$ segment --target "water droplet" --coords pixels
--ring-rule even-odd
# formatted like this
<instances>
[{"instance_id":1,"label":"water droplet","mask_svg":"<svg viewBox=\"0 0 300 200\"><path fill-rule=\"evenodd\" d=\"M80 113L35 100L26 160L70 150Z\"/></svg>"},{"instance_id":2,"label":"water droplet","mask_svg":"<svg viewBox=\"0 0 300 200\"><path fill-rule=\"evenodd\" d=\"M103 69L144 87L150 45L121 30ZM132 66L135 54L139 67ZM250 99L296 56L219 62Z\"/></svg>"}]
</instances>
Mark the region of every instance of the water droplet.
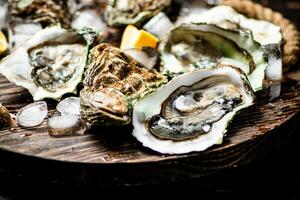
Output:
<instances>
[{"instance_id":1,"label":"water droplet","mask_svg":"<svg viewBox=\"0 0 300 200\"><path fill-rule=\"evenodd\" d=\"M202 128L203 131L207 133L209 132L211 127L208 125L204 125Z\"/></svg>"},{"instance_id":2,"label":"water droplet","mask_svg":"<svg viewBox=\"0 0 300 200\"><path fill-rule=\"evenodd\" d=\"M17 132L17 129L15 128L10 128L9 130L12 132Z\"/></svg>"}]
</instances>

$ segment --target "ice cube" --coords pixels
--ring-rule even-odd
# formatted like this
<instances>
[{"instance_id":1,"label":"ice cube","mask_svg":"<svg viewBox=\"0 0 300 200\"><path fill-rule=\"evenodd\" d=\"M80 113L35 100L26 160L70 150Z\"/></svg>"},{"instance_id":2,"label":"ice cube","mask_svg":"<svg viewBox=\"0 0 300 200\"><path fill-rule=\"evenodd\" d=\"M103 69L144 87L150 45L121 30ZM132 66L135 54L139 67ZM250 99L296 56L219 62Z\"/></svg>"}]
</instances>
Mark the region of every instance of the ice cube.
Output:
<instances>
[{"instance_id":1,"label":"ice cube","mask_svg":"<svg viewBox=\"0 0 300 200\"><path fill-rule=\"evenodd\" d=\"M38 125L42 123L43 119L44 120L48 113L47 104L45 101L38 101L40 102L35 102L28 105L27 105L19 110L17 114L17 120L18 124L24 127L33 127Z\"/></svg>"},{"instance_id":2,"label":"ice cube","mask_svg":"<svg viewBox=\"0 0 300 200\"><path fill-rule=\"evenodd\" d=\"M162 39L169 31L173 26L172 22L170 20L165 13L161 12L160 12L148 22L147 22L143 28L144 29L149 32L156 36L160 39Z\"/></svg>"},{"instance_id":3,"label":"ice cube","mask_svg":"<svg viewBox=\"0 0 300 200\"><path fill-rule=\"evenodd\" d=\"M142 50L134 49L127 49L122 51L129 55L138 62L145 66L148 69L153 69L155 66L158 60L158 53L156 49L146 48Z\"/></svg>"},{"instance_id":4,"label":"ice cube","mask_svg":"<svg viewBox=\"0 0 300 200\"><path fill-rule=\"evenodd\" d=\"M56 108L61 114L62 115L66 115L71 114L76 115L80 115L80 98L76 97L69 97L67 98L66 98L60 102L58 104Z\"/></svg>"},{"instance_id":5,"label":"ice cube","mask_svg":"<svg viewBox=\"0 0 300 200\"><path fill-rule=\"evenodd\" d=\"M79 115L72 115L68 114L70 115L65 115L57 116L53 117L48 120L49 130L49 134L52 136L62 136L78 134L83 134L86 126L83 123Z\"/></svg>"},{"instance_id":6,"label":"ice cube","mask_svg":"<svg viewBox=\"0 0 300 200\"><path fill-rule=\"evenodd\" d=\"M98 14L96 10L89 9L91 10L87 10L79 11L76 13L71 25L73 29L81 29L87 27L92 28L93 30L101 32L107 30L107 28L106 23L102 20L100 15Z\"/></svg>"}]
</instances>

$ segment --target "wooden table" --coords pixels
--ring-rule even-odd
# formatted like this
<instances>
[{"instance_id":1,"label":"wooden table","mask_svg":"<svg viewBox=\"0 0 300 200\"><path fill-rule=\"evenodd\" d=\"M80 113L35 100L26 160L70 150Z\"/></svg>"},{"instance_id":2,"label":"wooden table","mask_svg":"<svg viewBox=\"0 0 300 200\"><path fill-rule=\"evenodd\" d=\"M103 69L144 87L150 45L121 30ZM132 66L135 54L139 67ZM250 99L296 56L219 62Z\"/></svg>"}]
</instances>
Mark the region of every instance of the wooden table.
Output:
<instances>
[{"instance_id":1,"label":"wooden table","mask_svg":"<svg viewBox=\"0 0 300 200\"><path fill-rule=\"evenodd\" d=\"M191 186L197 186L199 190L206 192L221 190L231 192L237 188L242 189L238 182L245 186L253 187L257 190L269 184L269 190L276 194L276 188L284 192L290 192L288 188L295 188L294 192L298 190L300 167L299 157L295 152L300 149L297 144L300 136L296 133L300 131L299 114L288 115L288 120L286 114L294 113L296 108L299 112L299 85L293 88L288 82L285 87L286 91L284 98L292 99L290 104L280 102L268 104L262 110L256 109L241 115L232 124L233 129L225 141L224 145L212 149L207 153L201 155L183 156L175 160L171 157L164 157L145 150L128 135L124 135L112 138L116 143L117 149L125 145L124 150L125 154L119 155L117 153L105 158L105 148L111 148L110 146L102 148L100 156L97 150L90 149L90 157L82 157L76 153L85 147L79 143L75 148L70 144L66 144L66 148L61 150L61 145L57 151L33 147L29 149L21 143L15 146L28 154L39 154L46 157L56 155L55 159L82 162L78 163L53 162L49 160L15 154L4 150L0 151L0 193L4 186L4 195L8 190L8 196L14 196L12 186L16 184L14 180L18 181L22 191L30 190L31 186L23 186L29 183L35 186L42 184L57 189L61 187L51 183L68 184L66 190L73 191L73 187L79 184L88 191L98 193L94 190L100 185L110 192L115 189L107 189L108 185L135 185L143 183L161 183L157 185L139 188L143 190L160 190L164 188L168 191L179 190L189 191ZM271 1L274 8L286 14L297 22L299 16L294 8L299 4L291 2ZM82 138L74 138L74 140L90 141L96 139L101 141L101 145L109 142L111 136L106 134L99 136L93 133ZM251 141L273 128L277 124L281 126L256 142ZM244 128L244 123L248 123L247 129L242 132L249 131L249 135L245 134L241 137L233 131L240 130ZM17 93L25 100L29 97L21 88L15 88ZM139 165L131 165L142 160L147 156L147 161L156 161ZM225 147L231 151L226 155L217 154ZM5 138L13 144L17 142L10 134ZM39 139L51 140L44 134L38 134ZM24 138L35 136L30 135L30 129L24 132ZM11 102L20 107L27 102ZM247 163L254 157L258 160L238 167L238 165ZM249 180L258 181L256 186L251 185ZM249 129L254 119L256 126ZM128 190L122 187L121 191L127 194ZM203 157L209 159L208 163L203 162ZM300 73L295 75L294 79L300 78ZM65 156L57 152L66 151ZM103 165L96 165L100 162L107 162ZM214 173L214 175L202 177L210 173ZM284 184L276 179L284 179ZM165 182L170 183L165 187L163 187ZM237 143L242 144L237 146L231 145ZM228 165L228 159L233 161ZM127 152L129 156L123 157ZM45 131L45 123L42 130ZM174 179L177 183L171 183ZM219 172L220 166L223 170ZM130 146L126 146L129 142ZM102 173L98 173L100 169ZM97 132L97 129L92 131Z\"/></svg>"}]
</instances>

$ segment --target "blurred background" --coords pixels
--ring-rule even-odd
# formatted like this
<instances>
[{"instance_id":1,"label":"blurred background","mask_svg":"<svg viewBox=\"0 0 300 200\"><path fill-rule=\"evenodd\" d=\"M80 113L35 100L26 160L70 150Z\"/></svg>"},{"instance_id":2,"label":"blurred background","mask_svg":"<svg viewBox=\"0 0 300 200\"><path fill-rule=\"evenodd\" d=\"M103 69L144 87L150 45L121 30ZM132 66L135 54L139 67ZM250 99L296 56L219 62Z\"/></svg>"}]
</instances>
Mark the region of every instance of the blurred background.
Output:
<instances>
[{"instance_id":1,"label":"blurred background","mask_svg":"<svg viewBox=\"0 0 300 200\"><path fill-rule=\"evenodd\" d=\"M165 184L130 187L104 188L93 186L72 186L50 183L39 182L29 177L22 177L17 174L9 173L0 169L0 200L25 199L46 199L50 198L85 199L98 199L103 198L107 195L114 197L117 195L127 195L131 198L136 197L142 199L146 197L158 197L158 195L162 195L182 197L187 198L197 195L200 199L210 198L219 198L230 197L235 199L272 198L293 200L300 199L300 157L298 152L300 152L300 131L298 123L300 120L299 114L294 120L295 128L285 131L289 133L285 138L278 138L285 141L281 146L277 147L271 152L267 154L264 158L244 166L230 169L213 175L193 180L188 180L180 182ZM282 13L286 17L292 20L300 28L300 0L256 0L260 3Z\"/></svg>"},{"instance_id":2,"label":"blurred background","mask_svg":"<svg viewBox=\"0 0 300 200\"><path fill-rule=\"evenodd\" d=\"M300 8L300 0L255 0L256 2L260 3L265 6L267 6L273 9L274 10L281 12L284 16L290 19L296 23L299 28L300 22L300 12L299 14Z\"/></svg>"}]
</instances>

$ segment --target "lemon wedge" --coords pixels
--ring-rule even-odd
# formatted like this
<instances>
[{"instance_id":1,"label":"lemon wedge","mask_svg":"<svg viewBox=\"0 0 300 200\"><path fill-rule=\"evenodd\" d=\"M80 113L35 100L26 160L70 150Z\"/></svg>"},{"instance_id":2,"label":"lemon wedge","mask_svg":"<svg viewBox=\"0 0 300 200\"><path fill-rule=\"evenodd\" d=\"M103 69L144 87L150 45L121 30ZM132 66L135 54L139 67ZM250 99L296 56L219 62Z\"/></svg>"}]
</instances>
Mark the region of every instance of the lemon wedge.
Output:
<instances>
[{"instance_id":1,"label":"lemon wedge","mask_svg":"<svg viewBox=\"0 0 300 200\"><path fill-rule=\"evenodd\" d=\"M140 30L135 27L136 26L129 25L128 25L125 30L122 37L121 46L120 48L123 50L128 49L132 49L132 48L136 49L140 49L140 50L144 47L149 47L156 48L158 43L158 41L160 40L150 33L143 30Z\"/></svg>"},{"instance_id":2,"label":"lemon wedge","mask_svg":"<svg viewBox=\"0 0 300 200\"><path fill-rule=\"evenodd\" d=\"M8 47L8 45L5 35L4 36L3 32L0 31L0 55L6 51Z\"/></svg>"}]
</instances>

